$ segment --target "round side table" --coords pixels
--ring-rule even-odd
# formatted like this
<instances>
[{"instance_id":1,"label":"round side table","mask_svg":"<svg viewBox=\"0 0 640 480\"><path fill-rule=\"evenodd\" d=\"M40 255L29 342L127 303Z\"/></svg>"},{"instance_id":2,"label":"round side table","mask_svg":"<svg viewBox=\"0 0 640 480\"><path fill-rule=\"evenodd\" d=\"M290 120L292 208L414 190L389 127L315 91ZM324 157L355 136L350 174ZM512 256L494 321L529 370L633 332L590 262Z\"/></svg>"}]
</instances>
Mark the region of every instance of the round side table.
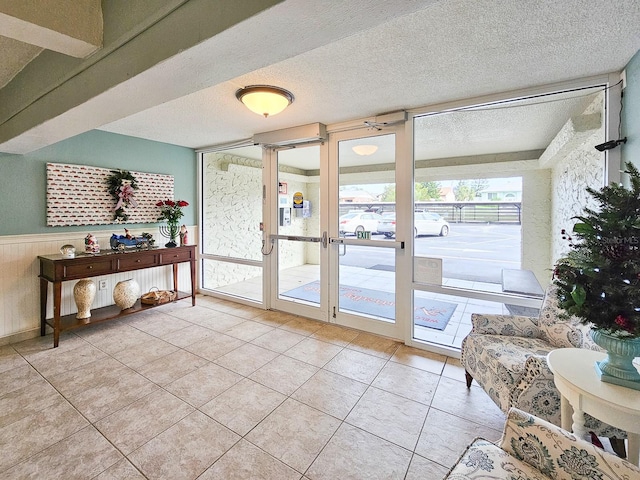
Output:
<instances>
[{"instance_id":1,"label":"round side table","mask_svg":"<svg viewBox=\"0 0 640 480\"><path fill-rule=\"evenodd\" d=\"M628 435L628 460L635 465L639 465L640 447L640 391L600 381L595 369L595 362L604 359L605 353L584 349L567 348L550 351L547 360L549 367L554 374L554 382L561 395L561 427L584 439L588 433L584 426L584 412L608 424L626 431ZM573 415L570 414L573 407Z\"/></svg>"}]
</instances>

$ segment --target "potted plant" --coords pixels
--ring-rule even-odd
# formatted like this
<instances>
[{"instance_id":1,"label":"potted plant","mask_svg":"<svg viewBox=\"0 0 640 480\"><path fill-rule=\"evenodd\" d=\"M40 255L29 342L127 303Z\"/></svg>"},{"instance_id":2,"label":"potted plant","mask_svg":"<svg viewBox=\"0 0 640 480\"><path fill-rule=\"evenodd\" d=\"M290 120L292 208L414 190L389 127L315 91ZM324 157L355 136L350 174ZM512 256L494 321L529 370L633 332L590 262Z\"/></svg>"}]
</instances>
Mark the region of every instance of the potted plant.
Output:
<instances>
[{"instance_id":1,"label":"potted plant","mask_svg":"<svg viewBox=\"0 0 640 480\"><path fill-rule=\"evenodd\" d=\"M599 202L598 210L585 208L583 215L575 217L578 221L572 229L577 242L563 229L563 237L569 241L570 251L566 256L558 260L554 273L554 282L558 287L559 305L570 315L574 315L583 323L591 325L593 341L609 353L607 358L597 364L602 380L625 385L640 389L640 374L632 363L633 358L640 355L640 171L632 164L627 162L625 173L629 174L630 188L615 184L604 187L598 191L591 188L586 189Z\"/></svg>"}]
</instances>

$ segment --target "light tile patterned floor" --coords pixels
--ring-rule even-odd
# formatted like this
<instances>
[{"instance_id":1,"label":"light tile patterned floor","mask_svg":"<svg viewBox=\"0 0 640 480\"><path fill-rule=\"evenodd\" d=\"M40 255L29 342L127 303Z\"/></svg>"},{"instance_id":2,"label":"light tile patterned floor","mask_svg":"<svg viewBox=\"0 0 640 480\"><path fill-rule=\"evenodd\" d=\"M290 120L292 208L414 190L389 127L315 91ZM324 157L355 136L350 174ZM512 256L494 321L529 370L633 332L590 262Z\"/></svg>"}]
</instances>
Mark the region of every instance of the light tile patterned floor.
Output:
<instances>
[{"instance_id":1,"label":"light tile patterned floor","mask_svg":"<svg viewBox=\"0 0 640 480\"><path fill-rule=\"evenodd\" d=\"M505 417L479 387L465 388L464 373L457 360L407 347L389 339L282 313L268 312L201 295L195 308L185 301L62 335L59 348L53 350L51 335L0 348L0 478L93 479L309 479L440 479L475 435L497 441Z\"/></svg>"},{"instance_id":2,"label":"light tile patterned floor","mask_svg":"<svg viewBox=\"0 0 640 480\"><path fill-rule=\"evenodd\" d=\"M416 297L432 299L452 303L457 305L454 313L443 330L415 325L415 339L442 346L460 348L462 340L466 337L471 330L471 313L498 314L511 314L505 304L458 296L416 291ZM385 292L393 292L395 288L395 272L369 269L351 266L340 266L340 285L360 286ZM319 280L319 265L306 264L300 266L287 268L281 272L279 291L283 293ZM259 278L252 278L248 280L216 288L215 292L239 296L243 298L261 301L262 297L262 285ZM443 278L443 285L476 291L502 293L502 286L498 284Z\"/></svg>"}]
</instances>

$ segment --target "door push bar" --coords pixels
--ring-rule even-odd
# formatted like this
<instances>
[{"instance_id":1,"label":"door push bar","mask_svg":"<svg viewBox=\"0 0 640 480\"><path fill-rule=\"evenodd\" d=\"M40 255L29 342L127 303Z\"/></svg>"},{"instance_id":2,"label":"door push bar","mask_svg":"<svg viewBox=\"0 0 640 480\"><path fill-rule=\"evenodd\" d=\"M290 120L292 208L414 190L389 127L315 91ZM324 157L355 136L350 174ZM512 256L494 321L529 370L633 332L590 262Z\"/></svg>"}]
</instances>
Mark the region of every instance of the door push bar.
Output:
<instances>
[{"instance_id":1,"label":"door push bar","mask_svg":"<svg viewBox=\"0 0 640 480\"><path fill-rule=\"evenodd\" d=\"M331 237L330 240L330 244L350 245L369 246L386 248L405 249L405 241L397 241L391 242L375 240L349 239L343 237L335 238Z\"/></svg>"},{"instance_id":2,"label":"door push bar","mask_svg":"<svg viewBox=\"0 0 640 480\"><path fill-rule=\"evenodd\" d=\"M293 236L285 235L270 235L270 239L271 243L275 243L276 240L283 240L303 242L318 243L322 243L322 245L325 249L327 246L327 233L324 231L322 237Z\"/></svg>"}]
</instances>

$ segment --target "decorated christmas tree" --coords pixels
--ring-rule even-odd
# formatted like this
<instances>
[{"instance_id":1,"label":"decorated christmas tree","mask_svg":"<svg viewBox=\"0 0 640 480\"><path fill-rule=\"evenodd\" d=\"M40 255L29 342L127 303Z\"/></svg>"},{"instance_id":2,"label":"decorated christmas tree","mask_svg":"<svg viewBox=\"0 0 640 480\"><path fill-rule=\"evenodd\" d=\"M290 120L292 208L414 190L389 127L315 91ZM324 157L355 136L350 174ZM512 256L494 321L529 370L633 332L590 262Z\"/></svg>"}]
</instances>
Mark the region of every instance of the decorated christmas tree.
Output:
<instances>
[{"instance_id":1,"label":"decorated christmas tree","mask_svg":"<svg viewBox=\"0 0 640 480\"><path fill-rule=\"evenodd\" d=\"M600 203L597 211L585 207L583 215L575 217L578 221L573 228L573 237L563 230L563 237L569 241L570 252L556 263L553 282L557 285L560 304L568 314L574 315L602 332L622 337L640 337L640 172L632 163L626 163L626 172L630 179L630 189L614 183L597 191L588 187L587 191Z\"/></svg>"}]
</instances>

